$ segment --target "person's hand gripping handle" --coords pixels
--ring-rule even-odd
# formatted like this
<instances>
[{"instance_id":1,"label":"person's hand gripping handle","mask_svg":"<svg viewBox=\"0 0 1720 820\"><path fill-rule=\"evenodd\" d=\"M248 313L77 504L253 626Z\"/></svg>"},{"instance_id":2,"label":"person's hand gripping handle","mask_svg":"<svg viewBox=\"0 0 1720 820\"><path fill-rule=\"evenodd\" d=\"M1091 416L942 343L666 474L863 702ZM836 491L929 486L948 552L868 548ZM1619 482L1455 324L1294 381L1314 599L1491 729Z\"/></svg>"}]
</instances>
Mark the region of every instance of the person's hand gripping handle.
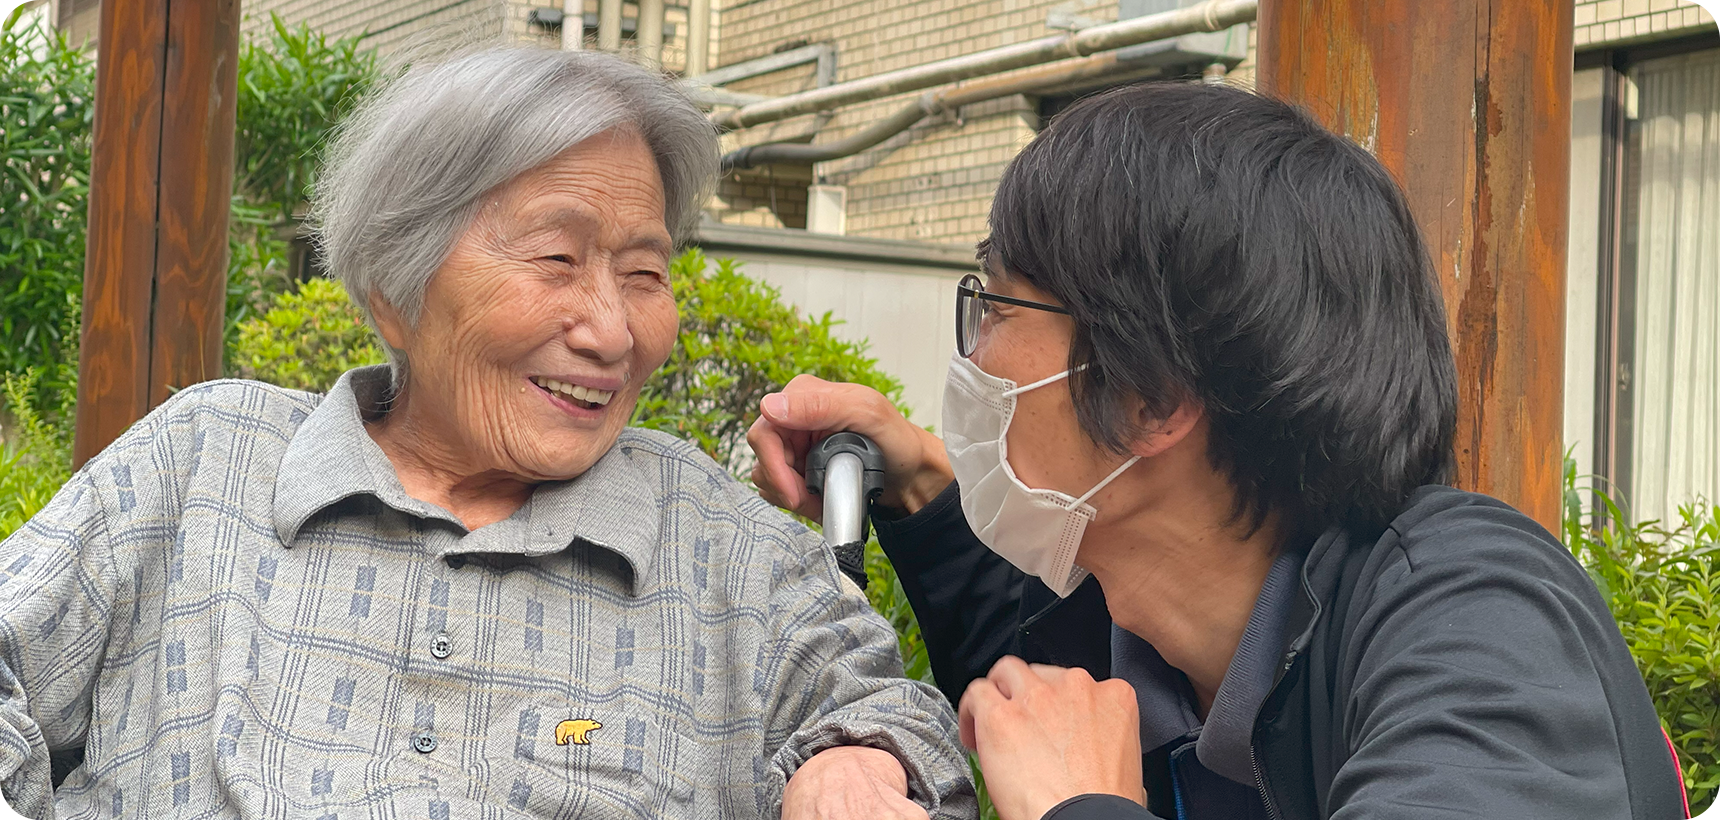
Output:
<instances>
[{"instance_id":1,"label":"person's hand gripping handle","mask_svg":"<svg viewBox=\"0 0 1720 820\"><path fill-rule=\"evenodd\" d=\"M806 465L812 446L834 433L845 431L861 434L875 443L883 458L882 487L874 503L879 506L911 514L936 497L954 479L940 438L908 421L886 397L872 388L857 384L830 382L808 375L795 377L781 392L768 395L761 401L761 415L748 431L748 441L758 458L751 475L763 498L777 506L819 522L824 522L824 498L807 490Z\"/></svg>"}]
</instances>

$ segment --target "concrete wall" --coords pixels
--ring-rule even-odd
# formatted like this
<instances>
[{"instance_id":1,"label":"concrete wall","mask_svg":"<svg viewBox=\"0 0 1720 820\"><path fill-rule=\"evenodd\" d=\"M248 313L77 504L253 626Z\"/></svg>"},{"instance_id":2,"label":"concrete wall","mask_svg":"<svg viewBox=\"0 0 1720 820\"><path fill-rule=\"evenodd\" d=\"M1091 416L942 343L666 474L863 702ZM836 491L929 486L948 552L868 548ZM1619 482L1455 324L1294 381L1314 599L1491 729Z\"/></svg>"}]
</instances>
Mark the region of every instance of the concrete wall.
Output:
<instances>
[{"instance_id":1,"label":"concrete wall","mask_svg":"<svg viewBox=\"0 0 1720 820\"><path fill-rule=\"evenodd\" d=\"M710 259L731 258L742 261L742 273L779 289L784 301L799 308L803 315L820 316L827 312L842 322L834 331L840 339L867 343L882 370L903 382L905 400L917 425L939 425L946 369L954 347L954 291L961 277L976 270L971 248L849 237L833 237L789 231L706 225L701 231L700 244Z\"/></svg>"}]
</instances>

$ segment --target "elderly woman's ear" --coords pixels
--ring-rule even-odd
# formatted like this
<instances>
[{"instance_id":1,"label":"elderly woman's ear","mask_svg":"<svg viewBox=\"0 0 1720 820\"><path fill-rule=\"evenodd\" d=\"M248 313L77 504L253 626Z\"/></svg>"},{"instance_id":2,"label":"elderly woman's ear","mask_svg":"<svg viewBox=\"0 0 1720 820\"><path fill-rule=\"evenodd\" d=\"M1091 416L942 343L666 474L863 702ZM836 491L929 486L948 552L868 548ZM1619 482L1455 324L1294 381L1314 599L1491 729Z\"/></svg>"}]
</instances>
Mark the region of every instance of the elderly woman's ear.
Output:
<instances>
[{"instance_id":1,"label":"elderly woman's ear","mask_svg":"<svg viewBox=\"0 0 1720 820\"><path fill-rule=\"evenodd\" d=\"M372 291L368 299L371 315L378 333L388 348L398 357L408 348L407 335L410 330L397 310L378 292Z\"/></svg>"}]
</instances>

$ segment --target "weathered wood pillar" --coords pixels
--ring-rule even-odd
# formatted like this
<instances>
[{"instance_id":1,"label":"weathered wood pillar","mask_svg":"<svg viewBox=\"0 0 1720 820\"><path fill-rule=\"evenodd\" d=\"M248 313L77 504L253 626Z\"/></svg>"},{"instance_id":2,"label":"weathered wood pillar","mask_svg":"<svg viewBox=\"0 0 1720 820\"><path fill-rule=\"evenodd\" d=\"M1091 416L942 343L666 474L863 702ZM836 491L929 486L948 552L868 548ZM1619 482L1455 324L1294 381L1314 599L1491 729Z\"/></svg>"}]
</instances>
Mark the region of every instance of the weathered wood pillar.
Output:
<instances>
[{"instance_id":1,"label":"weathered wood pillar","mask_svg":"<svg viewBox=\"0 0 1720 820\"><path fill-rule=\"evenodd\" d=\"M74 460L80 466L176 389L222 375L229 200L232 184L240 0L104 0L101 7L95 115Z\"/></svg>"},{"instance_id":2,"label":"weathered wood pillar","mask_svg":"<svg viewBox=\"0 0 1720 820\"><path fill-rule=\"evenodd\" d=\"M1573 12L1572 0L1262 0L1259 17L1259 90L1295 102L1374 152L1401 182L1427 239L1443 290L1458 368L1457 486L1502 498L1558 533L1560 515L1565 253L1568 211Z\"/></svg>"}]
</instances>

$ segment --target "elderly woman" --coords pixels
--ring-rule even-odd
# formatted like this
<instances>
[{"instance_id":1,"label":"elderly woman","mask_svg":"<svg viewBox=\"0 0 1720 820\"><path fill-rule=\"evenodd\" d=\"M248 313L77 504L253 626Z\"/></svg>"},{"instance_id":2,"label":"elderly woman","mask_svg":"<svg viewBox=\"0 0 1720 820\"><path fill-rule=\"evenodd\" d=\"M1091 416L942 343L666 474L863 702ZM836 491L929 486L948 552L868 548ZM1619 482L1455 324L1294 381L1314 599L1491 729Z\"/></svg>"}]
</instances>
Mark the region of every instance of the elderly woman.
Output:
<instances>
[{"instance_id":1,"label":"elderly woman","mask_svg":"<svg viewBox=\"0 0 1720 820\"><path fill-rule=\"evenodd\" d=\"M903 679L894 634L839 577L820 539L752 495L687 443L626 426L642 384L672 350L678 321L666 266L691 229L717 164L713 130L668 81L610 56L498 49L411 70L361 111L338 144L315 203L328 262L385 340L392 364L349 371L326 397L233 380L186 388L85 466L34 520L0 546L0 787L13 807L32 817L774 817L971 816L975 805L950 708L933 689ZM78 747L81 764L50 767Z\"/></svg>"},{"instance_id":2,"label":"elderly woman","mask_svg":"<svg viewBox=\"0 0 1720 820\"><path fill-rule=\"evenodd\" d=\"M1572 556L1536 522L1496 500L1442 485L1451 467L1456 381L1438 284L1402 194L1375 158L1282 103L1225 87L1174 84L1125 88L1087 99L1062 112L1008 167L992 206L983 270L958 288L957 338L938 441L866 388L801 378L763 402L765 416L753 430L760 489L779 504L817 515L795 472L814 433L845 428L873 435L890 463L878 533L918 614L939 685L961 705L961 722L1003 820L1517 818L1682 818L1678 776L1644 685L1598 592Z\"/></svg>"}]
</instances>

